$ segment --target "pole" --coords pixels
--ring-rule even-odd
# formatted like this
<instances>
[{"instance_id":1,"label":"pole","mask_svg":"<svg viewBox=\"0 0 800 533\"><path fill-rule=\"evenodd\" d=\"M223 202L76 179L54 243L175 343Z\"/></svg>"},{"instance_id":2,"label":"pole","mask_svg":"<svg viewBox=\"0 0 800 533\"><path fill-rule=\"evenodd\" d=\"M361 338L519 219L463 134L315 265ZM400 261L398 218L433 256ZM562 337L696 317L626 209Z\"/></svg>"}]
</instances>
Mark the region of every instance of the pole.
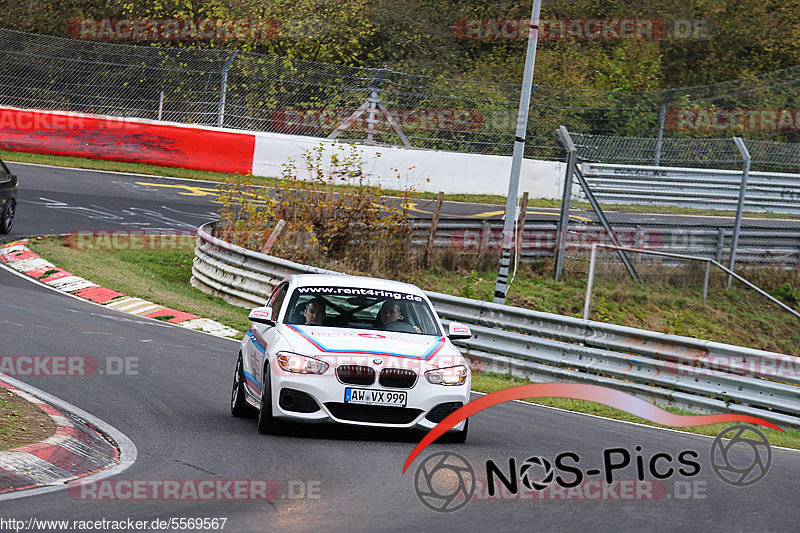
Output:
<instances>
[{"instance_id":1,"label":"pole","mask_svg":"<svg viewBox=\"0 0 800 533\"><path fill-rule=\"evenodd\" d=\"M591 292L592 292L595 270L597 251L597 243L593 243L592 248L590 262L585 300L583 319L588 320L590 312L591 300Z\"/></svg>"},{"instance_id":2,"label":"pole","mask_svg":"<svg viewBox=\"0 0 800 533\"><path fill-rule=\"evenodd\" d=\"M495 303L504 304L506 298L509 268L513 245L513 228L515 219L514 214L517 201L520 174L525 145L529 109L539 29L539 19L541 7L541 0L534 0L531 17L525 66L518 111L518 115L507 200L506 204L503 234L502 252L493 301Z\"/></svg>"},{"instance_id":3,"label":"pole","mask_svg":"<svg viewBox=\"0 0 800 533\"><path fill-rule=\"evenodd\" d=\"M232 63L238 54L238 50L234 50L229 58L223 66L221 82L220 95L219 108L218 113L217 126L222 127L224 122L225 103L226 99L228 71Z\"/></svg>"},{"instance_id":4,"label":"pole","mask_svg":"<svg viewBox=\"0 0 800 533\"><path fill-rule=\"evenodd\" d=\"M424 257L424 263L426 269L430 266L435 241L435 237L443 203L443 193L441 190L438 195L431 225L429 239Z\"/></svg>"},{"instance_id":5,"label":"pole","mask_svg":"<svg viewBox=\"0 0 800 533\"><path fill-rule=\"evenodd\" d=\"M731 246L728 269L734 271L736 252L740 230L747 185L751 161L751 157L747 148L742 138L738 137L734 137L733 139L744 161L743 163L742 178L732 239ZM733 277L729 274L727 278L727 287L730 287Z\"/></svg>"},{"instance_id":6,"label":"pole","mask_svg":"<svg viewBox=\"0 0 800 533\"><path fill-rule=\"evenodd\" d=\"M667 105L672 95L676 89L672 88L667 91L664 99L661 104L659 122L659 127L655 151L655 158L654 165L657 166L660 164L661 153L665 120L667 109Z\"/></svg>"},{"instance_id":7,"label":"pole","mask_svg":"<svg viewBox=\"0 0 800 533\"><path fill-rule=\"evenodd\" d=\"M562 196L560 216L557 229L556 238L556 250L554 280L558 281L561 277L563 272L563 264L567 240L572 184L572 178L575 170L577 155L577 150L572 140L566 127L560 126L557 131L560 139L567 153L566 172Z\"/></svg>"},{"instance_id":8,"label":"pole","mask_svg":"<svg viewBox=\"0 0 800 533\"><path fill-rule=\"evenodd\" d=\"M523 193L521 208L517 224L516 239L516 247L515 264L518 264L521 259L522 253L522 247L524 227L526 220L529 193L527 191Z\"/></svg>"},{"instance_id":9,"label":"pole","mask_svg":"<svg viewBox=\"0 0 800 533\"><path fill-rule=\"evenodd\" d=\"M160 121L162 120L163 109L164 99L164 92L165 91L161 90L159 96L159 104L157 120Z\"/></svg>"}]
</instances>

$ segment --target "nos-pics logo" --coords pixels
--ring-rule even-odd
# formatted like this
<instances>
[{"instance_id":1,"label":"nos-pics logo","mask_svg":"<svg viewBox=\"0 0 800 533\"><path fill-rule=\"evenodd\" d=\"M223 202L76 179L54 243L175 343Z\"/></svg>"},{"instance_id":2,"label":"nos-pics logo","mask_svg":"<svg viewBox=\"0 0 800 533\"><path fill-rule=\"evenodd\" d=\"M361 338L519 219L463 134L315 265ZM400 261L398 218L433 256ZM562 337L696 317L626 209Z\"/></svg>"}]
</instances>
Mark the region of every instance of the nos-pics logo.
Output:
<instances>
[{"instance_id":1,"label":"nos-pics logo","mask_svg":"<svg viewBox=\"0 0 800 533\"><path fill-rule=\"evenodd\" d=\"M522 486L531 491L544 491L556 483L562 488L574 487L591 476L605 477L605 483L614 483L613 473L628 467L636 467L639 481L645 480L646 473L655 480L666 479L677 473L690 477L699 474L701 467L696 460L700 454L689 449L674 457L665 453L655 453L648 457L631 453L623 448L612 448L604 451L600 468L579 469L580 457L572 451L559 454L553 462L544 457L533 457L518 463L512 459L508 465L520 465L517 469L502 473L492 460L486 461L486 478L490 494L494 493L494 483L498 480L509 491L516 494ZM756 428L745 425L734 425L723 430L715 437L710 450L710 463L715 475L726 484L736 487L754 486L768 474L772 460L772 451L766 436ZM414 486L419 500L433 511L446 513L460 510L474 498L479 481L474 468L464 456L450 451L441 451L430 455L418 465L414 478Z\"/></svg>"}]
</instances>

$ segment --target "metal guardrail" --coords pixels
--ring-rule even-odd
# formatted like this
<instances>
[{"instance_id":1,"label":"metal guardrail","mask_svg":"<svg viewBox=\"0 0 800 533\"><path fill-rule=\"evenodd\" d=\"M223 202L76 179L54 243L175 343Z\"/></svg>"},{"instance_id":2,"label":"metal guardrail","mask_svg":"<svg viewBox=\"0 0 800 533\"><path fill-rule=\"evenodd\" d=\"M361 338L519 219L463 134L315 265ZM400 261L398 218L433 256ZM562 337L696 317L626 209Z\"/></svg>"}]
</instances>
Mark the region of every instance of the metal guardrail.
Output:
<instances>
[{"instance_id":1,"label":"metal guardrail","mask_svg":"<svg viewBox=\"0 0 800 533\"><path fill-rule=\"evenodd\" d=\"M581 170L599 201L611 204L671 205L685 207L736 211L742 183L742 171L615 164L581 163ZM747 181L747 188L744 206L746 211L800 214L800 174L749 171Z\"/></svg>"},{"instance_id":2,"label":"metal guardrail","mask_svg":"<svg viewBox=\"0 0 800 533\"><path fill-rule=\"evenodd\" d=\"M800 426L800 358L787 355L529 310L431 292L425 292L446 324L452 320L470 324L473 331L472 339L458 342L475 366L491 371L506 372L540 381L557 381L599 384L621 390L643 398L695 410L734 412L759 416L779 424ZM211 224L199 227L191 285L246 307L262 305L273 288L285 276L297 273L335 273L331 271L299 264L245 249L217 239L211 235Z\"/></svg>"},{"instance_id":3,"label":"metal guardrail","mask_svg":"<svg viewBox=\"0 0 800 533\"><path fill-rule=\"evenodd\" d=\"M612 222L615 231L625 245L664 252L697 255L713 258L720 261L729 255L734 228L723 219L714 219L695 225L670 223L644 218L621 222L617 216ZM757 222L748 219L739 236L736 257L738 264L756 264L780 267L800 265L800 224L761 220ZM499 251L502 240L502 220L489 219L449 218L438 221L434 247L468 251ZM557 221L534 221L526 221L522 237L522 259L529 261L553 256L556 244ZM588 248L595 242L610 242L600 225L572 221L569 226L567 249ZM412 243L419 246L427 245L431 224L430 219L412 219Z\"/></svg>"}]
</instances>

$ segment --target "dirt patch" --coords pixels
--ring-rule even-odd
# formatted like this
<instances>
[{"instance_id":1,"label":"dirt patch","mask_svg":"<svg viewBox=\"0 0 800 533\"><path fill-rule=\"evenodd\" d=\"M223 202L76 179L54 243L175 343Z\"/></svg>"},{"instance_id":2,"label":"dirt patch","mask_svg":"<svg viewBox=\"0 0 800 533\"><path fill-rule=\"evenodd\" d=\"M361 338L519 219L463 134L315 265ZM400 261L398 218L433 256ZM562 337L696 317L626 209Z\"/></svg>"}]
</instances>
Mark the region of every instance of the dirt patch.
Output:
<instances>
[{"instance_id":1,"label":"dirt patch","mask_svg":"<svg viewBox=\"0 0 800 533\"><path fill-rule=\"evenodd\" d=\"M10 391L4 387L0 386L0 452L41 441L53 435L56 429L54 421L36 405L31 403Z\"/></svg>"}]
</instances>

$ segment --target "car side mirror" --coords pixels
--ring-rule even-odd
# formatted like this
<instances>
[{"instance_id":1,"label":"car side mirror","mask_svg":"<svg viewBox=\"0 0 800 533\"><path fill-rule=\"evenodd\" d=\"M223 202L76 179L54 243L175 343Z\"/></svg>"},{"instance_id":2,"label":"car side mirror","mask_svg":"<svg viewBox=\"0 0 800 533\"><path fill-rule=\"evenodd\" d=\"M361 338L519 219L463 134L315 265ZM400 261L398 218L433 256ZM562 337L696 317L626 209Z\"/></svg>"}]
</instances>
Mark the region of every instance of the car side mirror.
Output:
<instances>
[{"instance_id":1,"label":"car side mirror","mask_svg":"<svg viewBox=\"0 0 800 533\"><path fill-rule=\"evenodd\" d=\"M251 310L249 314L248 319L252 322L263 324L275 327L276 323L273 319L272 314L272 308L268 307L258 307Z\"/></svg>"},{"instance_id":2,"label":"car side mirror","mask_svg":"<svg viewBox=\"0 0 800 533\"><path fill-rule=\"evenodd\" d=\"M459 323L455 322L450 322L449 327L448 336L450 340L462 340L471 338L472 334L470 328L464 324Z\"/></svg>"}]
</instances>

